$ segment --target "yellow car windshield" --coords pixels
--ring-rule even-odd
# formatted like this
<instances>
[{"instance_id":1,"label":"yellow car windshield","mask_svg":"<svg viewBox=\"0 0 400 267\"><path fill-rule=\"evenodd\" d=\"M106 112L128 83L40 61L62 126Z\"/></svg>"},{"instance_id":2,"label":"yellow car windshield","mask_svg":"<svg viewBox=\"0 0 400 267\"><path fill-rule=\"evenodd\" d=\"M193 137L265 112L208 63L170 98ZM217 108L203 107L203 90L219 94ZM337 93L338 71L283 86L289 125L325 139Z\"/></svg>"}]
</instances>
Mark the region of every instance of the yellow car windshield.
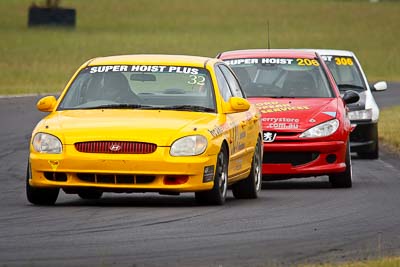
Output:
<instances>
[{"instance_id":1,"label":"yellow car windshield","mask_svg":"<svg viewBox=\"0 0 400 267\"><path fill-rule=\"evenodd\" d=\"M82 70L68 89L59 106L58 110L75 109L117 108L178 109L200 111L215 111L215 98L213 89L209 74L207 70L203 68L176 66L134 65L110 65L106 66L91 66Z\"/></svg>"}]
</instances>

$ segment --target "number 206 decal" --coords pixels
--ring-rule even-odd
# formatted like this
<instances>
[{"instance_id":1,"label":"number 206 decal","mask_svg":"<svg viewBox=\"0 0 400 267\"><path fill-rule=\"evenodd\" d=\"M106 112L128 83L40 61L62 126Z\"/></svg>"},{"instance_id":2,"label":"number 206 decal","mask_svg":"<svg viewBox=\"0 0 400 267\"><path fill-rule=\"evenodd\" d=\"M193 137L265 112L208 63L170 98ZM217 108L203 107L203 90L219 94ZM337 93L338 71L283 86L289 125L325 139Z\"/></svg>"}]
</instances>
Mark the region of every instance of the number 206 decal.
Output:
<instances>
[{"instance_id":1,"label":"number 206 decal","mask_svg":"<svg viewBox=\"0 0 400 267\"><path fill-rule=\"evenodd\" d=\"M317 60L315 59L307 59L299 58L297 59L296 60L298 65L301 66L319 66L319 64Z\"/></svg>"}]
</instances>

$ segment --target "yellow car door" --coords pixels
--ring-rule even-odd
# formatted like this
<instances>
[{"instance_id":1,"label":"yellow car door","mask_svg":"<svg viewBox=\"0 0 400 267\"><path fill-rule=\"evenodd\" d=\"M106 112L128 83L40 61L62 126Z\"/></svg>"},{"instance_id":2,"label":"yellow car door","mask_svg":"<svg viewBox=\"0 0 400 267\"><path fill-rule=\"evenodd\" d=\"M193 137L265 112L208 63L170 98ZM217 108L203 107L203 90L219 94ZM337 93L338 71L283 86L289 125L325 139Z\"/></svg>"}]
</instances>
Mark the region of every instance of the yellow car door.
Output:
<instances>
[{"instance_id":1,"label":"yellow car door","mask_svg":"<svg viewBox=\"0 0 400 267\"><path fill-rule=\"evenodd\" d=\"M253 151L255 144L250 144L252 139L255 139L249 137L249 130L251 130L251 124L253 116L251 115L251 111L245 111L243 112L230 113L226 115L227 122L230 127L230 159L228 171L230 177L233 180L240 175L250 169ZM232 97L243 97L243 94L235 77L226 65L220 64L216 69L217 80L222 97L226 103ZM254 126L252 130L256 130Z\"/></svg>"}]
</instances>

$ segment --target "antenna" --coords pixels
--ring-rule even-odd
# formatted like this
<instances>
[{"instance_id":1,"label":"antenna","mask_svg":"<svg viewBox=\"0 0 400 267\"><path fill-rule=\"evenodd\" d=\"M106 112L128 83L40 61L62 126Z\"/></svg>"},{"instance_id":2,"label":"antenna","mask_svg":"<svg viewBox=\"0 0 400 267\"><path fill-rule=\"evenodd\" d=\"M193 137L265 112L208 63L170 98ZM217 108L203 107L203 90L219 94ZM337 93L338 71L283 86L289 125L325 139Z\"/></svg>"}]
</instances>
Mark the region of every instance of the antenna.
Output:
<instances>
[{"instance_id":1,"label":"antenna","mask_svg":"<svg viewBox=\"0 0 400 267\"><path fill-rule=\"evenodd\" d=\"M269 20L267 20L267 37L268 45L268 49L270 49L270 37L269 24Z\"/></svg>"}]
</instances>

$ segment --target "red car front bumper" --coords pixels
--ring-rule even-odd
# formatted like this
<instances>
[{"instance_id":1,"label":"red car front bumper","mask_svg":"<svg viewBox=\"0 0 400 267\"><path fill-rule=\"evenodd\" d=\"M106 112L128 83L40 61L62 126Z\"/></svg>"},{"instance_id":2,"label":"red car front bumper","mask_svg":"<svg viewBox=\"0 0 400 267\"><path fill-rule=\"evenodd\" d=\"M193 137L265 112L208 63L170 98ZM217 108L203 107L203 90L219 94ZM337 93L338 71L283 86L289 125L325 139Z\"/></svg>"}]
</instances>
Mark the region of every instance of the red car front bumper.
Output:
<instances>
[{"instance_id":1,"label":"red car front bumper","mask_svg":"<svg viewBox=\"0 0 400 267\"><path fill-rule=\"evenodd\" d=\"M343 172L346 167L345 160L346 146L346 142L342 141L321 141L319 142L286 142L264 143L264 153L262 169L264 180L270 180L285 179L289 178L328 175L332 173Z\"/></svg>"}]
</instances>

